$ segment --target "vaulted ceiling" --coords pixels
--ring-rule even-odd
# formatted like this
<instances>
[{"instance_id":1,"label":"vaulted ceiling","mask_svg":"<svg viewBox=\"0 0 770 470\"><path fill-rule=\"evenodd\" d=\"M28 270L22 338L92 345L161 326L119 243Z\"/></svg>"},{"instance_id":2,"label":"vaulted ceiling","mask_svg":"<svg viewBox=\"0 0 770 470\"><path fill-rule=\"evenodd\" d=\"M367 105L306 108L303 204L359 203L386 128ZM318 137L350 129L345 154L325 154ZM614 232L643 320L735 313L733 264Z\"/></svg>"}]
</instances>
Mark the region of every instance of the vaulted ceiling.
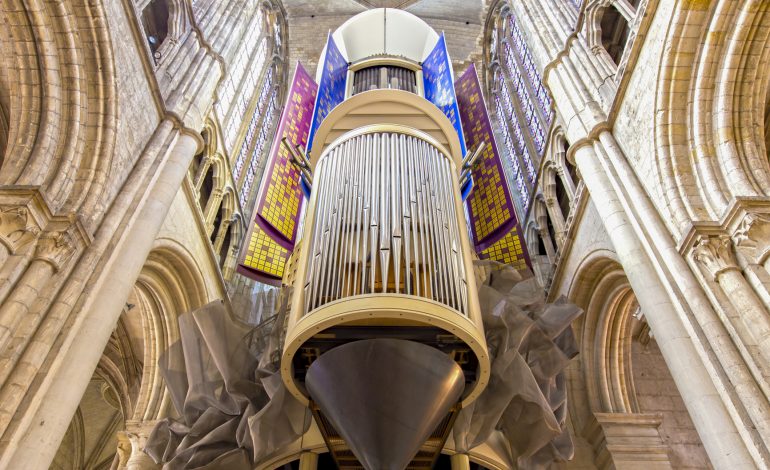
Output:
<instances>
[{"instance_id":1,"label":"vaulted ceiling","mask_svg":"<svg viewBox=\"0 0 770 470\"><path fill-rule=\"evenodd\" d=\"M425 19L433 18L479 25L483 22L481 16L487 2L483 0L282 0L290 18L305 16L323 16L354 15L371 8L399 8L410 12Z\"/></svg>"},{"instance_id":2,"label":"vaulted ceiling","mask_svg":"<svg viewBox=\"0 0 770 470\"><path fill-rule=\"evenodd\" d=\"M423 19L438 32L445 31L449 52L457 72L464 70L471 61L479 62L481 51L482 29L490 0L283 0L289 23L289 47L291 68L299 60L313 75L319 57L325 44L328 31L335 29L350 17L369 9L382 7L403 9Z\"/></svg>"}]
</instances>

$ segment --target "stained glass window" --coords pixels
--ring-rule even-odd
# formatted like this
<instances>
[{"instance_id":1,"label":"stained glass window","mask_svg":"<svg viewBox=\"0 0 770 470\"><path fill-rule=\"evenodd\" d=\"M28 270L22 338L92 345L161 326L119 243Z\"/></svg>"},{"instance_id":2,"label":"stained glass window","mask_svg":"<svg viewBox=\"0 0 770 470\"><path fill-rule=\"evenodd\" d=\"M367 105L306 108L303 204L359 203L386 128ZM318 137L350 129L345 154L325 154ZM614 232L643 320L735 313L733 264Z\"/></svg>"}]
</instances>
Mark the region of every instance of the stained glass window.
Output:
<instances>
[{"instance_id":1,"label":"stained glass window","mask_svg":"<svg viewBox=\"0 0 770 470\"><path fill-rule=\"evenodd\" d=\"M262 37L263 19L263 12L260 8L247 27L238 50L232 61L226 78L218 90L218 101L215 108L220 121L224 124L224 135L227 148L231 150L250 100L257 86L258 80L264 68L268 45L267 38Z\"/></svg>"},{"instance_id":2,"label":"stained glass window","mask_svg":"<svg viewBox=\"0 0 770 470\"><path fill-rule=\"evenodd\" d=\"M233 165L233 177L235 181L238 181L243 169L249 149L251 149L256 135L257 137L258 126L261 122L260 118L265 115L266 108L268 100L274 87L274 70L272 67L267 73L257 103L253 116L249 123L243 143L242 143L238 154Z\"/></svg>"},{"instance_id":3,"label":"stained glass window","mask_svg":"<svg viewBox=\"0 0 770 470\"><path fill-rule=\"evenodd\" d=\"M269 138L272 126L277 116L277 110L278 88L271 86L272 91L270 101L267 107L268 116L263 119L260 131L249 161L249 165L240 191L240 198L241 206L244 207L248 204L249 197L254 186L258 167L263 158L264 150Z\"/></svg>"},{"instance_id":4,"label":"stained glass window","mask_svg":"<svg viewBox=\"0 0 770 470\"><path fill-rule=\"evenodd\" d=\"M517 53L532 87L535 92L536 98L541 107L543 114L548 122L547 125L550 125L551 115L551 99L543 83L542 78L537 70L528 47L524 39L524 37L513 15L510 15L509 19L511 38Z\"/></svg>"},{"instance_id":5,"label":"stained glass window","mask_svg":"<svg viewBox=\"0 0 770 470\"><path fill-rule=\"evenodd\" d=\"M508 157L509 183L518 189L517 201L524 212L532 200L530 191L536 181L540 157L545 151L547 132L552 120L552 102L522 31L514 16L509 14L501 20L490 36L490 62L498 62L500 66L494 78L493 85L495 90L494 99L502 130L502 138Z\"/></svg>"},{"instance_id":6,"label":"stained glass window","mask_svg":"<svg viewBox=\"0 0 770 470\"><path fill-rule=\"evenodd\" d=\"M507 126L501 126L505 148L508 155L508 159L513 173L514 182L518 190L521 202L523 207L527 207L529 200L529 191L523 176L519 163L516 150L515 150L511 136ZM505 111L499 95L501 94L495 94L495 103L498 116L502 119L505 115Z\"/></svg>"}]
</instances>

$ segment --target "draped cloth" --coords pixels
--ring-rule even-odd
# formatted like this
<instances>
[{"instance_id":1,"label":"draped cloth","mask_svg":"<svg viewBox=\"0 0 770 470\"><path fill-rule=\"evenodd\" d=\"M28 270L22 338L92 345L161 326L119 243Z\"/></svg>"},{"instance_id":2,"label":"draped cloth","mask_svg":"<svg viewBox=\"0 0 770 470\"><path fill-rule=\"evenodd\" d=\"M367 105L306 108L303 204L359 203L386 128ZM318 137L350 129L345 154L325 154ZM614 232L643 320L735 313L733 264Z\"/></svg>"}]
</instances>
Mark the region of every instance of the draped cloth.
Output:
<instances>
[{"instance_id":1,"label":"draped cloth","mask_svg":"<svg viewBox=\"0 0 770 470\"><path fill-rule=\"evenodd\" d=\"M288 392L283 384L278 367L287 308L284 304L277 312L269 310L270 303L263 304L267 309L260 317L269 319L256 327L233 319L222 301L216 301L179 317L180 339L161 356L159 366L168 388L170 398L178 416L160 421L149 437L144 451L166 470L189 469L217 469L250 470L256 462L301 437L309 428L311 417L309 411Z\"/></svg>"},{"instance_id":2,"label":"draped cloth","mask_svg":"<svg viewBox=\"0 0 770 470\"><path fill-rule=\"evenodd\" d=\"M568 460L573 456L574 448L566 427L567 404L565 368L578 351L570 324L582 311L562 298L551 304L546 304L543 290L531 275L523 276L512 267L491 261L476 261L476 268L482 270L485 281L479 285L479 300L492 367L489 384L478 399L460 412L453 428L453 436L456 452L465 453L485 442L496 430L502 433L509 447L512 469L543 468L552 462Z\"/></svg>"},{"instance_id":3,"label":"draped cloth","mask_svg":"<svg viewBox=\"0 0 770 470\"><path fill-rule=\"evenodd\" d=\"M217 301L179 317L180 340L171 346L158 362L178 416L158 422L144 449L164 470L213 469L251 470L254 464L301 437L309 427L312 415L286 389L278 372L288 308L285 303L271 311L272 302L255 302L266 310L254 318L269 318L256 328L232 318L222 301ZM454 448L462 454L485 442L496 431L500 431L507 442L511 468L542 468L551 462L570 459L573 453L573 446L565 425L567 409L564 369L578 351L570 324L582 311L563 299L546 305L543 291L532 276L523 276L512 267L489 261L476 261L476 268L482 270L486 280L479 285L479 299L492 366L489 385L476 401L460 412L453 429ZM287 300L292 294L287 290L280 297Z\"/></svg>"}]
</instances>

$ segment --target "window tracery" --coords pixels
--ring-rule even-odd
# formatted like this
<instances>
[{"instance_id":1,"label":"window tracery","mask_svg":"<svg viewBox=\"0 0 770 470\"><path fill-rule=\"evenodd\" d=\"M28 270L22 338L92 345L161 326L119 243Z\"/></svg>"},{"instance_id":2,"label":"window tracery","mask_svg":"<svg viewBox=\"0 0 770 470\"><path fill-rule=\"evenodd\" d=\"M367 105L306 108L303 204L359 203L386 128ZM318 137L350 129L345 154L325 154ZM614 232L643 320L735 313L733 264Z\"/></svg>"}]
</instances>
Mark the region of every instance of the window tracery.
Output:
<instances>
[{"instance_id":1,"label":"window tracery","mask_svg":"<svg viewBox=\"0 0 770 470\"><path fill-rule=\"evenodd\" d=\"M517 189L517 201L523 216L527 211L531 202L541 158L546 148L547 134L552 122L552 100L543 82L526 41L525 37L514 16L506 6L502 6L498 18L488 37L490 42L488 59L490 63L500 64L494 72L494 79L491 83L495 106L502 131L504 145L510 169L509 184Z\"/></svg>"}]
</instances>

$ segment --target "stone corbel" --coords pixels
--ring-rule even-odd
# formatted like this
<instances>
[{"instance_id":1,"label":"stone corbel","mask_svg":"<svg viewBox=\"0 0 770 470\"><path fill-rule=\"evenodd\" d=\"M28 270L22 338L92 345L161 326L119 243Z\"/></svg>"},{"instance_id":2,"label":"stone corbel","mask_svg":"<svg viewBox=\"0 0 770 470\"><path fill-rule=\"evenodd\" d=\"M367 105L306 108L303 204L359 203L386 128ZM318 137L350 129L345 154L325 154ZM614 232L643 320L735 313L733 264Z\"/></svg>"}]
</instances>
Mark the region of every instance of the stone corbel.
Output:
<instances>
[{"instance_id":1,"label":"stone corbel","mask_svg":"<svg viewBox=\"0 0 770 470\"><path fill-rule=\"evenodd\" d=\"M0 206L0 243L5 246L10 254L16 254L23 250L39 236L40 230L27 208L23 206Z\"/></svg>"},{"instance_id":2,"label":"stone corbel","mask_svg":"<svg viewBox=\"0 0 770 470\"><path fill-rule=\"evenodd\" d=\"M762 265L766 263L770 254L770 214L747 213L733 233L733 238L737 250L750 262L755 264Z\"/></svg>"},{"instance_id":3,"label":"stone corbel","mask_svg":"<svg viewBox=\"0 0 770 470\"><path fill-rule=\"evenodd\" d=\"M738 264L733 251L733 244L731 238L725 235L702 235L697 238L692 254L693 258L703 266L709 274L713 280L719 281L720 275L728 271L740 271Z\"/></svg>"}]
</instances>

